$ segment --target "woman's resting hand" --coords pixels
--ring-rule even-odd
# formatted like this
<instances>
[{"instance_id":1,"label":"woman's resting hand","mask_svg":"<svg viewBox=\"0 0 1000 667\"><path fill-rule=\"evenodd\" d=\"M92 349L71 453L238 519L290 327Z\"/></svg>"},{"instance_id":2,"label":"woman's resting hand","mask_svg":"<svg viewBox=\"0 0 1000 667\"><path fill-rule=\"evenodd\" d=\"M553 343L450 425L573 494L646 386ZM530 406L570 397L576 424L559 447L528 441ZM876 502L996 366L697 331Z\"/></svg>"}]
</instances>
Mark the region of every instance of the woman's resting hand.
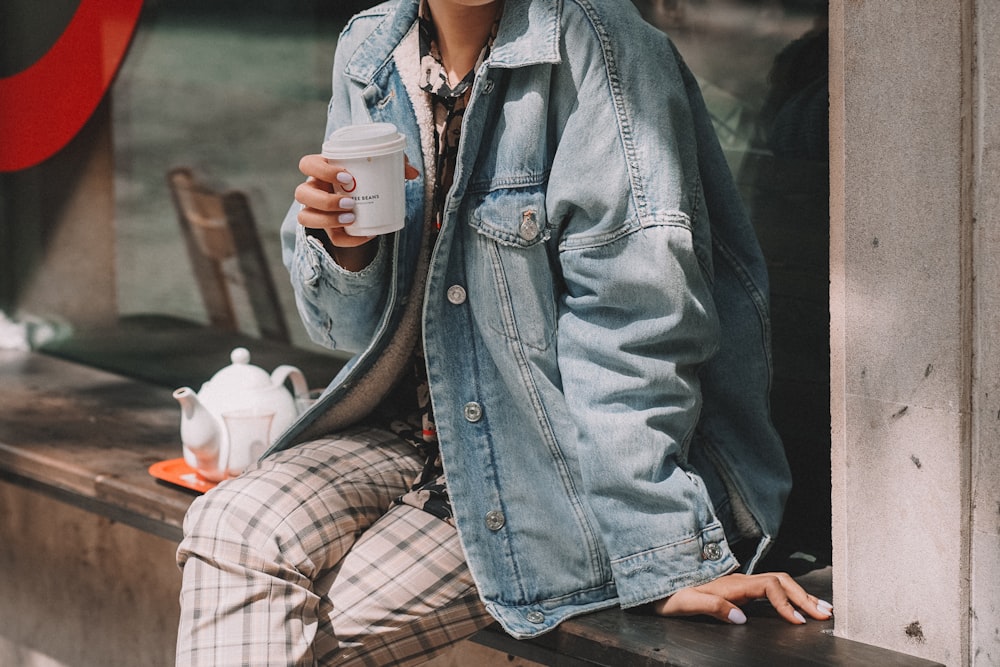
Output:
<instances>
[{"instance_id":1,"label":"woman's resting hand","mask_svg":"<svg viewBox=\"0 0 1000 667\"><path fill-rule=\"evenodd\" d=\"M787 573L764 573L754 575L730 574L703 585L683 589L667 598L652 604L654 612L663 616L680 616L707 615L728 623L741 624L747 620L739 605L758 599L767 599L782 618L793 624L802 624L807 621L799 610L818 620L828 620L832 614L832 605L809 594Z\"/></svg>"}]
</instances>

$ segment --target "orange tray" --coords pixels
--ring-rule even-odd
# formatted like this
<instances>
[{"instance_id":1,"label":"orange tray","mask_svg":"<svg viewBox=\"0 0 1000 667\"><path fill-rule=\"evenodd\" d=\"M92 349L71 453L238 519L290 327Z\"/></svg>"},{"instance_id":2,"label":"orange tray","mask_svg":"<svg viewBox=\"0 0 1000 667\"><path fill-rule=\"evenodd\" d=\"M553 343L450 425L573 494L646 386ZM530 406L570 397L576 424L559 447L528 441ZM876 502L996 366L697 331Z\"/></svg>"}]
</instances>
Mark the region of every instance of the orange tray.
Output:
<instances>
[{"instance_id":1,"label":"orange tray","mask_svg":"<svg viewBox=\"0 0 1000 667\"><path fill-rule=\"evenodd\" d=\"M203 493L215 487L217 483L205 479L186 463L185 458L178 458L158 462L149 467L149 473L154 477L165 482L191 490Z\"/></svg>"}]
</instances>

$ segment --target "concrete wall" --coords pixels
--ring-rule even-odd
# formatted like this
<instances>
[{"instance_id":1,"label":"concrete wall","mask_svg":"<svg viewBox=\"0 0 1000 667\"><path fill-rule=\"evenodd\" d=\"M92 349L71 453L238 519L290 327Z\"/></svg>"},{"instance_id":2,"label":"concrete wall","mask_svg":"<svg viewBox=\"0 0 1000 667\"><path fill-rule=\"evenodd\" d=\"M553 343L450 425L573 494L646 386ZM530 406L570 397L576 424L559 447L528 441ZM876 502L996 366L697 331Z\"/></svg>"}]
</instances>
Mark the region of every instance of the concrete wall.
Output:
<instances>
[{"instance_id":1,"label":"concrete wall","mask_svg":"<svg viewBox=\"0 0 1000 667\"><path fill-rule=\"evenodd\" d=\"M1000 18L995 2L902 0L889 3L842 0L831 3L831 359L832 375L834 592L838 635L956 665L997 663L1000 563L998 458L1000 383L997 277L1000 165L996 153L998 130L988 124L1000 75L996 44Z\"/></svg>"},{"instance_id":2,"label":"concrete wall","mask_svg":"<svg viewBox=\"0 0 1000 667\"><path fill-rule=\"evenodd\" d=\"M1000 2L980 1L976 7L977 68L975 81L973 191L975 288L974 292L975 360L972 445L971 624L971 663L977 666L1000 665L1000 289L1000 189L1000 124L996 120L1000 102Z\"/></svg>"}]
</instances>

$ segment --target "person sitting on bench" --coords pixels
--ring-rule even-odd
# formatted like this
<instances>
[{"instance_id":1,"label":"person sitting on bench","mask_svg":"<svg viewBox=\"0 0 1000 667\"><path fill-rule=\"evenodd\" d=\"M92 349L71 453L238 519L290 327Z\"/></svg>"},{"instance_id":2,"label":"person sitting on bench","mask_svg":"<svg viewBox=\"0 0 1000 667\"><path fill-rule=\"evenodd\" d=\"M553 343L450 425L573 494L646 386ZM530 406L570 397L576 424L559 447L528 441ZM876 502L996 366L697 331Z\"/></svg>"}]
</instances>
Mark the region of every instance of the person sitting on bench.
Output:
<instances>
[{"instance_id":1,"label":"person sitting on bench","mask_svg":"<svg viewBox=\"0 0 1000 667\"><path fill-rule=\"evenodd\" d=\"M280 231L301 318L317 343L356 354L310 410L286 432L257 466L200 497L189 510L178 558L183 570L178 665L344 664L407 665L421 662L496 619L514 637L534 637L577 615L617 605L664 615L708 615L728 623L744 623L740 603L765 596L790 624L831 617L832 609L782 573L751 574L777 533L790 480L781 442L770 423L767 287L764 265L694 79L666 35L645 23L629 4L608 0L399 0L362 12L349 21L337 44L326 133L358 122L392 122L407 139L406 220L402 231L372 238L347 235L360 204L338 187L354 177L315 154L300 160L306 178Z\"/></svg>"}]
</instances>

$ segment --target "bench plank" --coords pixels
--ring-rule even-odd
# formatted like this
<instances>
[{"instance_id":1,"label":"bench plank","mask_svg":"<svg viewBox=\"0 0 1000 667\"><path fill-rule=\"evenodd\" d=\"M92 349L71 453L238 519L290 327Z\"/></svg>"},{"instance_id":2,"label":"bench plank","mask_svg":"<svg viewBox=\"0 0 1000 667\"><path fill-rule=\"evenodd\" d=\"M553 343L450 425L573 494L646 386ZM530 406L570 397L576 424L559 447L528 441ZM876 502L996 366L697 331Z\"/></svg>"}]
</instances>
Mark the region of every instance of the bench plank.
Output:
<instances>
[{"instance_id":1,"label":"bench plank","mask_svg":"<svg viewBox=\"0 0 1000 667\"><path fill-rule=\"evenodd\" d=\"M146 472L154 462L180 456L179 411L170 390L40 354L5 350L0 353L0 476L106 515L170 539L180 539L182 518L195 495L184 490L160 483Z\"/></svg>"}]
</instances>

